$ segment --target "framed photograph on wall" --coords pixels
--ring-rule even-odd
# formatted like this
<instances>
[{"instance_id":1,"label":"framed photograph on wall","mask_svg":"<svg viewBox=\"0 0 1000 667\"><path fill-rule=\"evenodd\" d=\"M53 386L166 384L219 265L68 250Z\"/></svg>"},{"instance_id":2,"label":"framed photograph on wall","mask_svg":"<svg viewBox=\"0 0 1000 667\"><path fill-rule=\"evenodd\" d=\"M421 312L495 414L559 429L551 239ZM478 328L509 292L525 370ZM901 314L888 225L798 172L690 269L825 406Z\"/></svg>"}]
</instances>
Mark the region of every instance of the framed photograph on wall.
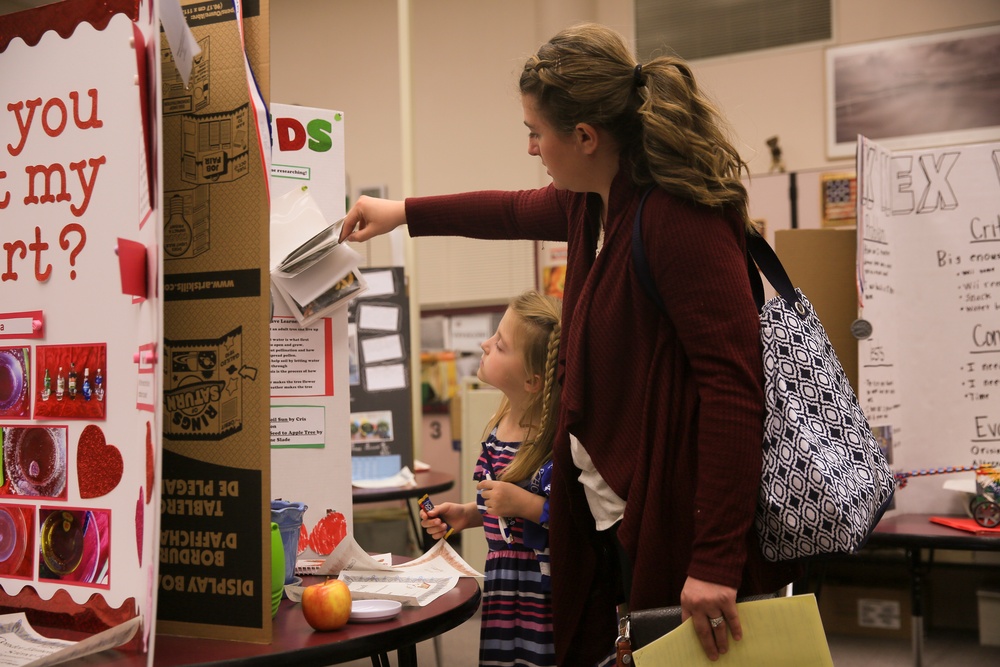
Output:
<instances>
[{"instance_id":1,"label":"framed photograph on wall","mask_svg":"<svg viewBox=\"0 0 1000 667\"><path fill-rule=\"evenodd\" d=\"M826 51L827 89L827 152L830 159L854 155L857 136L861 134L891 148L913 148L987 141L1000 138L1000 25L880 41L831 48Z\"/></svg>"},{"instance_id":2,"label":"framed photograph on wall","mask_svg":"<svg viewBox=\"0 0 1000 667\"><path fill-rule=\"evenodd\" d=\"M832 172L821 174L821 227L855 226L856 222L857 190L856 175L852 172Z\"/></svg>"}]
</instances>

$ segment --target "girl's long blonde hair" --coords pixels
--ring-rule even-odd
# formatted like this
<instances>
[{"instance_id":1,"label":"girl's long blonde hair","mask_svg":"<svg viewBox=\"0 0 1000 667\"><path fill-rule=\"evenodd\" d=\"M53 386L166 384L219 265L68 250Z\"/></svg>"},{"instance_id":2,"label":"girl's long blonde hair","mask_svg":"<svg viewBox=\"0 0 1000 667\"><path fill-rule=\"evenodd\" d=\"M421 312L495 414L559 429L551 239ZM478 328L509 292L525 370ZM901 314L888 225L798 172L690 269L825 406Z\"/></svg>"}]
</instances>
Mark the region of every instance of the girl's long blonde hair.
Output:
<instances>
[{"instance_id":1,"label":"girl's long blonde hair","mask_svg":"<svg viewBox=\"0 0 1000 667\"><path fill-rule=\"evenodd\" d=\"M525 62L519 83L521 95L530 95L538 105L538 110L559 132L570 132L580 122L606 129L617 141L631 166L633 182L639 186L655 184L664 190L706 206L732 208L750 230L754 226L749 217L747 191L740 178L749 169L727 137L728 127L716 107L697 87L691 69L681 57L659 56L640 66L620 34L600 24L584 23L562 30Z\"/></svg>"},{"instance_id":2,"label":"girl's long blonde hair","mask_svg":"<svg viewBox=\"0 0 1000 667\"><path fill-rule=\"evenodd\" d=\"M542 295L532 290L521 294L510 303L508 310L517 315L516 335L524 355L525 372L530 376L538 375L543 378L543 388L534 394L519 425L525 429L525 437L511 462L499 476L503 481L516 482L530 478L538 468L551 459L552 444L556 427L560 389L556 376L561 325L561 303L558 299ZM489 421L483 435L484 440L510 410L510 405L506 395L501 401L497 411Z\"/></svg>"}]
</instances>

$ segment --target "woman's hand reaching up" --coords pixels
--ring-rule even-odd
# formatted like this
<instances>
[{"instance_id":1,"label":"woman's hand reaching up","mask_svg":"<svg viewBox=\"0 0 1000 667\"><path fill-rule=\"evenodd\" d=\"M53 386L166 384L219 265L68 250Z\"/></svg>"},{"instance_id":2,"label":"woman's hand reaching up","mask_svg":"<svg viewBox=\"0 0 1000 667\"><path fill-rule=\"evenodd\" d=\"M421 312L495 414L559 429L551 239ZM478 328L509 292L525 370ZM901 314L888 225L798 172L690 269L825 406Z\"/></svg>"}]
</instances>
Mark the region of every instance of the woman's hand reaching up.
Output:
<instances>
[{"instance_id":1,"label":"woman's hand reaching up","mask_svg":"<svg viewBox=\"0 0 1000 667\"><path fill-rule=\"evenodd\" d=\"M348 241L357 242L366 241L376 236L387 233L399 226L406 223L405 203L401 201L374 198L366 196L361 196L345 217L340 237L340 242Z\"/></svg>"}]
</instances>

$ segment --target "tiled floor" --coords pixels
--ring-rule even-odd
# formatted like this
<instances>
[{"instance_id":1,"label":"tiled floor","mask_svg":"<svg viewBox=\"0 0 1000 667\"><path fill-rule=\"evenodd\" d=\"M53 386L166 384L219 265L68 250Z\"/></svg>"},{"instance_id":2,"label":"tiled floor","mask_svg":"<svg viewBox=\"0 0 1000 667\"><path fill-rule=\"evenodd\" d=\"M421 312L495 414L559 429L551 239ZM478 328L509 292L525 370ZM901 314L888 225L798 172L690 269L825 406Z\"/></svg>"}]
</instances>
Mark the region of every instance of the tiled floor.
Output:
<instances>
[{"instance_id":1,"label":"tiled floor","mask_svg":"<svg viewBox=\"0 0 1000 667\"><path fill-rule=\"evenodd\" d=\"M907 667L915 665L909 640L886 640L830 635L828 640L835 667ZM980 646L977 632L937 632L928 633L924 645L923 667L979 667L1000 664L1000 648ZM435 658L434 642L423 642L417 646L418 662L421 667L477 667L479 616L478 612L469 621L441 637L442 656L439 664ZM371 667L371 661L362 660L346 663L348 667ZM390 658L391 665L397 665L394 653Z\"/></svg>"}]
</instances>

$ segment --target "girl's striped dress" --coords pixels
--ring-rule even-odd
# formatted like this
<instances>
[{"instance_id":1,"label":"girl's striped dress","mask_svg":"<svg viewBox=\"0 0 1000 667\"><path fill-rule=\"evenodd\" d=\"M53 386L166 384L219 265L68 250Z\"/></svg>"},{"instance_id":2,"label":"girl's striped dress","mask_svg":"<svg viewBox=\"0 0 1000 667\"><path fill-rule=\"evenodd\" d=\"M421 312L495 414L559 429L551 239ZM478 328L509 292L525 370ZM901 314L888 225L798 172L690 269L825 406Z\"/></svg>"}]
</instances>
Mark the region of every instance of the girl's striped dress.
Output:
<instances>
[{"instance_id":1,"label":"girl's striped dress","mask_svg":"<svg viewBox=\"0 0 1000 667\"><path fill-rule=\"evenodd\" d=\"M515 666L554 667L555 658L553 641L548 539L549 503L545 502L540 524L520 518L506 517L510 542L504 539L497 517L486 513L482 497L477 493L477 506L483 517L485 534L489 549L486 562L480 643L480 665L484 667ZM476 481L499 476L513 458L520 443L497 441L494 430L487 439L474 473ZM531 478L518 484L534 493L549 498L552 462L546 462Z\"/></svg>"}]
</instances>

